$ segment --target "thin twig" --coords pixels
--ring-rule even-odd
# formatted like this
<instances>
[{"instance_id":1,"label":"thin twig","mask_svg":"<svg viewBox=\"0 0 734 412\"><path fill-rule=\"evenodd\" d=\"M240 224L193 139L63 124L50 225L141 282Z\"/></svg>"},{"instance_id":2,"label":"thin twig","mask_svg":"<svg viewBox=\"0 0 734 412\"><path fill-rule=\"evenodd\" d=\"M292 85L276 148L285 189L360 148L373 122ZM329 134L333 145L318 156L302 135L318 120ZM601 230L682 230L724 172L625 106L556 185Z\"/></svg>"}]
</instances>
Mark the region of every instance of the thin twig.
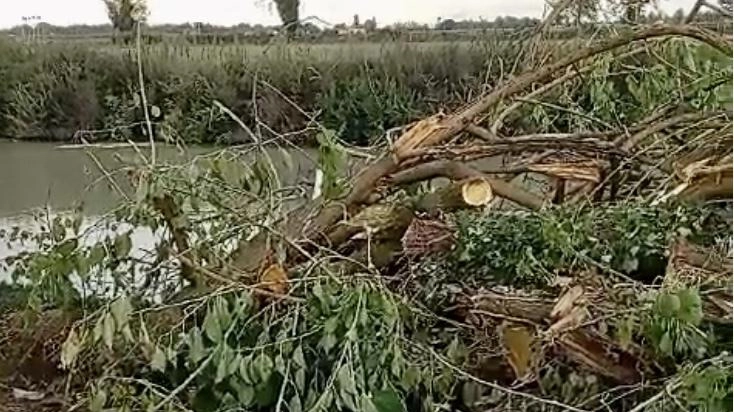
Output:
<instances>
[{"instance_id":1,"label":"thin twig","mask_svg":"<svg viewBox=\"0 0 734 412\"><path fill-rule=\"evenodd\" d=\"M519 397L531 400L535 402L562 408L567 411L580 412L589 412L588 410L577 408L555 400L542 398L529 393L527 393L511 389L492 382L486 381L471 374L454 365L448 361L429 347L417 346L421 349L429 353L442 364L462 376L477 383L506 393L510 395Z\"/></svg>"},{"instance_id":2,"label":"thin twig","mask_svg":"<svg viewBox=\"0 0 734 412\"><path fill-rule=\"evenodd\" d=\"M141 48L141 24L139 20L137 23L137 35L136 44L137 62L139 86L140 87L141 103L143 110L150 143L150 165L155 167L156 159L156 150L155 146L152 126L148 109L147 97L146 96L142 65Z\"/></svg>"}]
</instances>

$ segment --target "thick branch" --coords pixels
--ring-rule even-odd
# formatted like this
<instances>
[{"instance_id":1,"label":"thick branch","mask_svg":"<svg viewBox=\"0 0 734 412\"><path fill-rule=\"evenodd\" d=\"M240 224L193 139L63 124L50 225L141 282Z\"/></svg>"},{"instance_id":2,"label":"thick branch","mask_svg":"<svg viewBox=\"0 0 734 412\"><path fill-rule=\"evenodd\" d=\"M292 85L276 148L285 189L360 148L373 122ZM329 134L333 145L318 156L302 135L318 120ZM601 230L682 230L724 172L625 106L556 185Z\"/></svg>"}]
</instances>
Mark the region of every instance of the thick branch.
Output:
<instances>
[{"instance_id":1,"label":"thick branch","mask_svg":"<svg viewBox=\"0 0 734 412\"><path fill-rule=\"evenodd\" d=\"M733 17L733 13L719 6L704 0L703 5L717 12L722 15L731 18Z\"/></svg>"},{"instance_id":2,"label":"thick branch","mask_svg":"<svg viewBox=\"0 0 734 412\"><path fill-rule=\"evenodd\" d=\"M685 24L689 24L693 21L700 10L704 3L704 1L702 0L697 0L689 13L686 17L683 23Z\"/></svg>"},{"instance_id":3,"label":"thick branch","mask_svg":"<svg viewBox=\"0 0 734 412\"><path fill-rule=\"evenodd\" d=\"M397 185L404 185L439 177L445 177L454 180L461 180L473 177L485 177L491 186L494 194L507 199L531 209L541 209L545 202L542 198L534 194L500 179L495 179L487 176L461 163L445 160L441 160L417 165L411 168L394 174L389 178L389 183Z\"/></svg>"},{"instance_id":4,"label":"thick branch","mask_svg":"<svg viewBox=\"0 0 734 412\"><path fill-rule=\"evenodd\" d=\"M639 143L647 137L683 122L700 120L711 116L711 113L684 113L679 115L668 118L659 122L653 123L633 135L628 140L623 136L618 139L615 143L621 146L623 150L628 151L635 147Z\"/></svg>"},{"instance_id":5,"label":"thick branch","mask_svg":"<svg viewBox=\"0 0 734 412\"><path fill-rule=\"evenodd\" d=\"M593 138L581 137L554 138L541 134L539 135L530 135L504 139L494 144L482 145L470 145L439 147L431 147L414 150L409 155L413 158L424 158L433 159L446 158L470 160L496 156L508 153L539 152L551 149L566 149L577 153L592 154L603 153L621 155L627 155L625 151L619 149L613 143Z\"/></svg>"},{"instance_id":6,"label":"thick branch","mask_svg":"<svg viewBox=\"0 0 734 412\"><path fill-rule=\"evenodd\" d=\"M496 142L501 140L497 135L496 132L488 130L479 126L475 124L471 123L471 124L467 125L466 131L470 133L484 141L491 143Z\"/></svg>"}]
</instances>

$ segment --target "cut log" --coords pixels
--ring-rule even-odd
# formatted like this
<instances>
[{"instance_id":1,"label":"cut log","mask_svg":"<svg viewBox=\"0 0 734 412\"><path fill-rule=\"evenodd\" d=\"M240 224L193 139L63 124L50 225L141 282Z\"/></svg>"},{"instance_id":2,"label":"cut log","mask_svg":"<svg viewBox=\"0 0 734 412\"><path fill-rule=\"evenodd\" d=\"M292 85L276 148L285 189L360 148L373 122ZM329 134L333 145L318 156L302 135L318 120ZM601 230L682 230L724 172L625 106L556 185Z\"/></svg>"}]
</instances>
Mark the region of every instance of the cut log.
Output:
<instances>
[{"instance_id":1,"label":"cut log","mask_svg":"<svg viewBox=\"0 0 734 412\"><path fill-rule=\"evenodd\" d=\"M415 210L431 214L435 214L441 211L448 212L466 208L478 207L489 204L494 197L492 187L488 180L483 177L472 177L449 185L436 191L427 194L421 197L415 202Z\"/></svg>"},{"instance_id":2,"label":"cut log","mask_svg":"<svg viewBox=\"0 0 734 412\"><path fill-rule=\"evenodd\" d=\"M465 203L470 206L480 206L487 205L492 200L493 195L491 186L487 179L481 177L477 178L473 178L463 183L461 187L462 191L462 198Z\"/></svg>"}]
</instances>

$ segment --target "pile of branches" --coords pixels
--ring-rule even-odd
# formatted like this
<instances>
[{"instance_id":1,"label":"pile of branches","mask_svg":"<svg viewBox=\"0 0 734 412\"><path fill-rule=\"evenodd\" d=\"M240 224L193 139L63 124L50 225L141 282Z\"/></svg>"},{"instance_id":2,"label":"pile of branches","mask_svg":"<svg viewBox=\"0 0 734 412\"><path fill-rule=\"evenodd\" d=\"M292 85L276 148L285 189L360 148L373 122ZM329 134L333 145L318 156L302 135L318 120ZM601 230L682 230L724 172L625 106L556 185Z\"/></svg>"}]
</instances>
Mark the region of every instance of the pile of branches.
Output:
<instances>
[{"instance_id":1,"label":"pile of branches","mask_svg":"<svg viewBox=\"0 0 734 412\"><path fill-rule=\"evenodd\" d=\"M504 122L522 112L527 103L589 73L604 54L621 60L649 50L628 47L648 40L684 37L730 57L731 41L697 27L657 25L609 37L578 49L553 62L543 62L542 41L529 41L521 53L533 53L525 72L509 77L455 114L437 114L408 126L398 138L370 152L344 147L332 132L322 132L317 177L311 200L290 209L291 199L309 196L303 188L283 186L272 154L254 132L242 125L256 143L245 149L214 154L182 167L157 164L154 153L130 173L135 193L114 187L130 200L116 211L116 219L164 233L151 255L131 256L130 232L110 236L94 246L83 246L78 222L53 222L39 252L27 253L13 262L30 285L35 302L51 301L59 293L76 296L84 310L42 337L34 336L20 357L4 351L6 359L19 359L16 370L28 370L26 359L39 355L68 394L62 404L98 410L314 410L574 410L725 410L731 402L731 299L730 222L718 215L719 200L732 200L731 115L721 104L702 108L700 90L682 91L634 121L580 131L515 133ZM353 176L345 176L337 164L342 153L366 157ZM485 158L503 159L503 168L488 170L480 165ZM73 276L81 277L85 294L74 292ZM540 179L540 184L523 184L527 175ZM447 181L441 186L427 184L438 177ZM14 387L24 382L17 374L10 381ZM38 341L59 343L50 349Z\"/></svg>"}]
</instances>

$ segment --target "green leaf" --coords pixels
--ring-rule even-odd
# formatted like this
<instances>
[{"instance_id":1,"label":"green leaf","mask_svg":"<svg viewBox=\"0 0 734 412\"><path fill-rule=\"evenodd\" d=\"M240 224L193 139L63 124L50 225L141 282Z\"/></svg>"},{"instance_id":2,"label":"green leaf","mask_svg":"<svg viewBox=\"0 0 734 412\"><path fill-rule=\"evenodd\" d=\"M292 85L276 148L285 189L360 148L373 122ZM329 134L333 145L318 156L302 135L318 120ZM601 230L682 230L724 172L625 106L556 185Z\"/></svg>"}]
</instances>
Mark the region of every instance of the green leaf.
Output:
<instances>
[{"instance_id":1,"label":"green leaf","mask_svg":"<svg viewBox=\"0 0 734 412\"><path fill-rule=\"evenodd\" d=\"M238 401L244 406L249 406L253 403L255 396L255 392L253 387L249 385L244 383L238 379L230 379L230 385L234 388L237 395Z\"/></svg>"},{"instance_id":2,"label":"green leaf","mask_svg":"<svg viewBox=\"0 0 734 412\"><path fill-rule=\"evenodd\" d=\"M99 341L102 337L104 328L104 324L105 316L100 316L97 320L93 329L93 340L95 343Z\"/></svg>"},{"instance_id":3,"label":"green leaf","mask_svg":"<svg viewBox=\"0 0 734 412\"><path fill-rule=\"evenodd\" d=\"M297 369L295 373L295 382L296 386L301 393L305 393L305 368L300 368L302 369Z\"/></svg>"},{"instance_id":4,"label":"green leaf","mask_svg":"<svg viewBox=\"0 0 734 412\"><path fill-rule=\"evenodd\" d=\"M270 379L256 386L255 391L255 398L258 405L262 407L273 405L277 400L281 390L282 379L276 379L280 375L273 374Z\"/></svg>"},{"instance_id":5,"label":"green leaf","mask_svg":"<svg viewBox=\"0 0 734 412\"><path fill-rule=\"evenodd\" d=\"M260 378L261 382L264 382L268 380L273 370L273 362L271 358L267 355L265 353L261 353L254 361L254 366Z\"/></svg>"},{"instance_id":6,"label":"green leaf","mask_svg":"<svg viewBox=\"0 0 734 412\"><path fill-rule=\"evenodd\" d=\"M391 371L393 375L398 378L402 377L403 374L404 360L400 351L396 348L394 351L394 355L391 364Z\"/></svg>"},{"instance_id":7,"label":"green leaf","mask_svg":"<svg viewBox=\"0 0 734 412\"><path fill-rule=\"evenodd\" d=\"M336 338L331 334L327 334L322 337L322 338L317 345L324 349L324 350L327 354L336 344Z\"/></svg>"},{"instance_id":8,"label":"green leaf","mask_svg":"<svg viewBox=\"0 0 734 412\"><path fill-rule=\"evenodd\" d=\"M74 363L77 357L81 350L82 346L82 340L73 328L72 328L62 346L60 357L61 364L64 369L70 369Z\"/></svg>"},{"instance_id":9,"label":"green leaf","mask_svg":"<svg viewBox=\"0 0 734 412\"><path fill-rule=\"evenodd\" d=\"M221 297L217 297L214 303L214 311L217 317L221 330L223 331L227 330L231 322L232 316L229 310L227 300Z\"/></svg>"},{"instance_id":10,"label":"green leaf","mask_svg":"<svg viewBox=\"0 0 734 412\"><path fill-rule=\"evenodd\" d=\"M215 378L215 383L219 383L229 376L230 368L230 364L233 358L233 353L232 349L228 345L224 345L220 353L218 360L216 373Z\"/></svg>"},{"instance_id":11,"label":"green leaf","mask_svg":"<svg viewBox=\"0 0 734 412\"><path fill-rule=\"evenodd\" d=\"M393 390L388 389L376 393L372 398L372 402L376 408L378 412L404 412L405 410L404 406L401 400L398 396Z\"/></svg>"},{"instance_id":12,"label":"green leaf","mask_svg":"<svg viewBox=\"0 0 734 412\"><path fill-rule=\"evenodd\" d=\"M99 264L105 259L106 253L103 244L97 244L91 249L88 256L88 260L89 266L95 266Z\"/></svg>"},{"instance_id":13,"label":"green leaf","mask_svg":"<svg viewBox=\"0 0 734 412\"><path fill-rule=\"evenodd\" d=\"M125 339L128 343L134 343L134 338L129 324L125 324L127 325L124 325L121 331L122 334Z\"/></svg>"},{"instance_id":14,"label":"green leaf","mask_svg":"<svg viewBox=\"0 0 734 412\"><path fill-rule=\"evenodd\" d=\"M207 313L203 325L203 327L207 337L214 343L219 343L223 338L223 333L215 310L210 309Z\"/></svg>"},{"instance_id":15,"label":"green leaf","mask_svg":"<svg viewBox=\"0 0 734 412\"><path fill-rule=\"evenodd\" d=\"M114 241L114 249L115 255L118 259L121 258L127 257L131 250L132 245L130 237L130 232L126 232L117 236Z\"/></svg>"},{"instance_id":16,"label":"green leaf","mask_svg":"<svg viewBox=\"0 0 734 412\"><path fill-rule=\"evenodd\" d=\"M113 338L115 330L115 323L113 318L110 313L106 313L104 317L102 328L102 336L105 344L111 351L113 344Z\"/></svg>"},{"instance_id":17,"label":"green leaf","mask_svg":"<svg viewBox=\"0 0 734 412\"><path fill-rule=\"evenodd\" d=\"M73 216L72 224L72 228L74 232L75 235L78 235L80 231L82 223L83 223L83 215L81 210L76 210Z\"/></svg>"},{"instance_id":18,"label":"green leaf","mask_svg":"<svg viewBox=\"0 0 734 412\"><path fill-rule=\"evenodd\" d=\"M700 297L697 291L693 289L687 288L679 291L678 294L678 298L680 301L680 310L678 313L678 318L683 321L696 326L700 323L703 317L702 305Z\"/></svg>"},{"instance_id":19,"label":"green leaf","mask_svg":"<svg viewBox=\"0 0 734 412\"><path fill-rule=\"evenodd\" d=\"M286 369L287 367L284 359L282 355L278 354L275 359L275 370L285 376L286 374Z\"/></svg>"},{"instance_id":20,"label":"green leaf","mask_svg":"<svg viewBox=\"0 0 734 412\"><path fill-rule=\"evenodd\" d=\"M661 338L658 346L661 352L668 355L672 355L673 349L672 341L667 331L662 336Z\"/></svg>"},{"instance_id":21,"label":"green leaf","mask_svg":"<svg viewBox=\"0 0 734 412\"><path fill-rule=\"evenodd\" d=\"M245 383L250 385L254 384L256 379L252 376L250 372L250 368L252 361L252 356L246 356L241 359L239 366L239 374L242 379Z\"/></svg>"},{"instance_id":22,"label":"green leaf","mask_svg":"<svg viewBox=\"0 0 734 412\"><path fill-rule=\"evenodd\" d=\"M658 296L657 301L657 309L660 315L667 317L671 317L678 313L681 307L680 299L676 296L668 293L663 292Z\"/></svg>"},{"instance_id":23,"label":"green leaf","mask_svg":"<svg viewBox=\"0 0 734 412\"><path fill-rule=\"evenodd\" d=\"M79 277L84 280L88 279L89 270L90 268L89 261L83 254L78 254L74 257L76 258L75 262L76 264L75 268Z\"/></svg>"},{"instance_id":24,"label":"green leaf","mask_svg":"<svg viewBox=\"0 0 734 412\"><path fill-rule=\"evenodd\" d=\"M357 394L355 383L352 375L350 372L350 368L345 365L340 367L337 373L336 379L338 383L341 390L346 392L350 394Z\"/></svg>"},{"instance_id":25,"label":"green leaf","mask_svg":"<svg viewBox=\"0 0 734 412\"><path fill-rule=\"evenodd\" d=\"M413 388L419 381L420 377L420 373L418 369L414 366L408 366L403 373L401 381L403 388L407 390Z\"/></svg>"},{"instance_id":26,"label":"green leaf","mask_svg":"<svg viewBox=\"0 0 734 412\"><path fill-rule=\"evenodd\" d=\"M303 350L302 352L302 348L299 344L295 349L293 353L293 361L295 365L301 368L305 368L306 367L306 363L304 357Z\"/></svg>"},{"instance_id":27,"label":"green leaf","mask_svg":"<svg viewBox=\"0 0 734 412\"><path fill-rule=\"evenodd\" d=\"M194 327L189 333L189 350L188 357L192 365L197 365L206 355L206 350L204 346L201 330L198 327Z\"/></svg>"},{"instance_id":28,"label":"green leaf","mask_svg":"<svg viewBox=\"0 0 734 412\"><path fill-rule=\"evenodd\" d=\"M461 361L465 355L465 351L462 345L456 336L449 345L447 349L447 356L452 362L457 363Z\"/></svg>"},{"instance_id":29,"label":"green leaf","mask_svg":"<svg viewBox=\"0 0 734 412\"><path fill-rule=\"evenodd\" d=\"M113 316L118 330L120 330L129 322L129 317L133 311L132 305L131 305L127 296L122 296L114 301L110 306L110 310Z\"/></svg>"},{"instance_id":30,"label":"green leaf","mask_svg":"<svg viewBox=\"0 0 734 412\"><path fill-rule=\"evenodd\" d=\"M161 348L156 346L155 350L151 359L151 363L150 364L151 368L155 371L164 372L166 367L167 361L166 354Z\"/></svg>"},{"instance_id":31,"label":"green leaf","mask_svg":"<svg viewBox=\"0 0 734 412\"><path fill-rule=\"evenodd\" d=\"M300 412L303 410L301 402L299 397L296 393L290 400L288 403L288 408L289 412Z\"/></svg>"},{"instance_id":32,"label":"green leaf","mask_svg":"<svg viewBox=\"0 0 734 412\"><path fill-rule=\"evenodd\" d=\"M107 392L101 389L96 391L92 397L89 404L89 408L90 412L100 412L106 406L107 400Z\"/></svg>"},{"instance_id":33,"label":"green leaf","mask_svg":"<svg viewBox=\"0 0 734 412\"><path fill-rule=\"evenodd\" d=\"M238 371L242 358L241 354L237 353L234 357L232 361L229 362L228 376L235 374Z\"/></svg>"},{"instance_id":34,"label":"green leaf","mask_svg":"<svg viewBox=\"0 0 734 412\"><path fill-rule=\"evenodd\" d=\"M63 256L68 256L72 254L76 249L78 245L78 240L75 238L70 238L58 244L56 248L57 253Z\"/></svg>"}]
</instances>

